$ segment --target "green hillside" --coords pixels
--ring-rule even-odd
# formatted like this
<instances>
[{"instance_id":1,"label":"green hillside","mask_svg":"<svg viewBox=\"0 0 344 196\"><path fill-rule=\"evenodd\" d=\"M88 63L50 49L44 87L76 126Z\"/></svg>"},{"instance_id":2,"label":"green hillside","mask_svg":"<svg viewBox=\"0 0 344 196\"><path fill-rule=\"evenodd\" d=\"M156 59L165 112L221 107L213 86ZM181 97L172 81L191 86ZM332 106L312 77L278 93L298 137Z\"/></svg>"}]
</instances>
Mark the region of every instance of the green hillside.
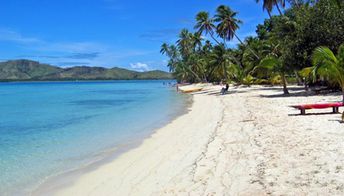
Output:
<instances>
[{"instance_id":1,"label":"green hillside","mask_svg":"<svg viewBox=\"0 0 344 196\"><path fill-rule=\"evenodd\" d=\"M38 62L26 60L12 60L14 61L1 62L0 65L0 80L28 80L38 78L44 75L55 73L62 71L62 69L58 67L52 66L45 64L41 64Z\"/></svg>"},{"instance_id":2,"label":"green hillside","mask_svg":"<svg viewBox=\"0 0 344 196\"><path fill-rule=\"evenodd\" d=\"M171 74L166 72L160 71L137 72L135 71L115 67L110 69L102 67L95 67L79 66L68 68L62 68L46 64L40 64L39 62L28 60L13 60L9 61L0 63L0 81L12 81L35 80L117 80L148 79L171 79L173 78Z\"/></svg>"},{"instance_id":3,"label":"green hillside","mask_svg":"<svg viewBox=\"0 0 344 196\"><path fill-rule=\"evenodd\" d=\"M158 70L154 70L156 71L151 71L143 72L138 75L137 79L149 79L153 78L158 79L165 79L165 77L170 76L168 77L172 78L172 75L169 73Z\"/></svg>"}]
</instances>

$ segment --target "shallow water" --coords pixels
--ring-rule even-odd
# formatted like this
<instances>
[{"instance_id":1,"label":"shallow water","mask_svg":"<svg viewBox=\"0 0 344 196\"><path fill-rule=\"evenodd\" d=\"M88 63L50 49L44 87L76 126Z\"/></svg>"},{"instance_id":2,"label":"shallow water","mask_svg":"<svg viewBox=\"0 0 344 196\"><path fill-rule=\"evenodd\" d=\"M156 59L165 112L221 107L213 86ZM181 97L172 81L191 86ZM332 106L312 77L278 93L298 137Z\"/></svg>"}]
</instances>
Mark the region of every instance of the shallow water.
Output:
<instances>
[{"instance_id":1,"label":"shallow water","mask_svg":"<svg viewBox=\"0 0 344 196\"><path fill-rule=\"evenodd\" d=\"M4 83L0 84L0 195L8 195L27 194L38 185L53 176L72 170L96 160L103 158L104 153L128 141L142 137L148 134L155 128L167 123L173 118L185 111L185 107L188 101L186 96L176 93L174 89L163 85L163 81L104 81L102 82L38 82Z\"/></svg>"}]
</instances>

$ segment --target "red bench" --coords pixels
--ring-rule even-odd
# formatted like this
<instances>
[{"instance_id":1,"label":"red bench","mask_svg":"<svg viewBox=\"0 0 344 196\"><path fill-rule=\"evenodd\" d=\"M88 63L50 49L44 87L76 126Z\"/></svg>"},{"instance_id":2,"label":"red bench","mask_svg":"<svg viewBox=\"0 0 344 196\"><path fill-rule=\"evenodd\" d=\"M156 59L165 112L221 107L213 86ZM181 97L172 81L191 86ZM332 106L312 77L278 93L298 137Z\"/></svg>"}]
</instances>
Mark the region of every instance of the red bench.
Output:
<instances>
[{"instance_id":1,"label":"red bench","mask_svg":"<svg viewBox=\"0 0 344 196\"><path fill-rule=\"evenodd\" d=\"M344 103L342 102L337 102L335 103L328 103L314 104L310 104L300 105L290 106L292 107L300 110L301 111L301 115L305 115L305 110L310 109L318 109L333 108L333 113L338 113L339 111L339 107L343 107L344 105Z\"/></svg>"}]
</instances>

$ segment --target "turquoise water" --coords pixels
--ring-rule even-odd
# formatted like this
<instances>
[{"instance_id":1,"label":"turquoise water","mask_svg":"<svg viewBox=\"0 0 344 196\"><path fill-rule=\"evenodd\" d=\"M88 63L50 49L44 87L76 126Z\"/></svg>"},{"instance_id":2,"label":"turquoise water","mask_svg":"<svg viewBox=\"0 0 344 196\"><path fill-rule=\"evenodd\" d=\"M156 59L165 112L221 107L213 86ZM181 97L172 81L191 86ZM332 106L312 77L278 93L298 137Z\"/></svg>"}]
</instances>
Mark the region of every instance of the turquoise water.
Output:
<instances>
[{"instance_id":1,"label":"turquoise water","mask_svg":"<svg viewBox=\"0 0 344 196\"><path fill-rule=\"evenodd\" d=\"M174 89L163 85L163 81L106 81L102 82L40 82L0 83L0 195L20 195L28 193L39 184L52 177L67 171L72 170L103 157L107 151L136 138L140 138L150 133L153 129L166 123L174 117L184 111L188 98L176 93Z\"/></svg>"}]
</instances>

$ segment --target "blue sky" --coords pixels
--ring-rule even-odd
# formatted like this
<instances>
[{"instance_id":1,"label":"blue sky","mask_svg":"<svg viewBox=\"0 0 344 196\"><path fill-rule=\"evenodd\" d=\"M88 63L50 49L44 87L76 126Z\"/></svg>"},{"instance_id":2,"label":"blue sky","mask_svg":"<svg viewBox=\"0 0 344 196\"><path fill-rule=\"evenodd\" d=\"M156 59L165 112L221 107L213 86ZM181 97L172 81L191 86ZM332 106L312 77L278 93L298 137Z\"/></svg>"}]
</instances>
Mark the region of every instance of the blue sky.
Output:
<instances>
[{"instance_id":1,"label":"blue sky","mask_svg":"<svg viewBox=\"0 0 344 196\"><path fill-rule=\"evenodd\" d=\"M151 70L155 69L166 70L166 58L159 53L160 47L163 42L172 43L176 40L176 36L181 28L193 29L195 15L200 11L209 11L212 15L218 5L224 4L239 12L238 17L244 22L238 33L241 38L255 34L255 26L269 16L262 9L262 4L256 4L254 0L167 0L163 1L153 0L62 0L55 1L48 0L10 0L1 2L0 11L0 61L11 59L30 59L63 67L79 65L113 67L115 66L138 70ZM232 41L231 45L235 47L236 41Z\"/></svg>"}]
</instances>

